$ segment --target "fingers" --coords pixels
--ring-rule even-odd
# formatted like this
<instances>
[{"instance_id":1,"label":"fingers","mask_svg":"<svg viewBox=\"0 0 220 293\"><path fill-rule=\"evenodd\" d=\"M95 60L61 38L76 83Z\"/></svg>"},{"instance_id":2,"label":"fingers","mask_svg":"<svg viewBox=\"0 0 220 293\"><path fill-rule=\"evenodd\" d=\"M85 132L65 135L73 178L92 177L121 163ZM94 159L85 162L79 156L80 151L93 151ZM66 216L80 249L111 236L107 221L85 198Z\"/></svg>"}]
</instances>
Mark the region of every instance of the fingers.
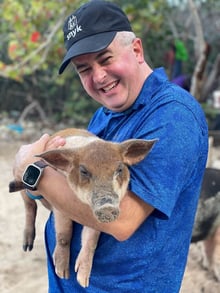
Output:
<instances>
[{"instance_id":1,"label":"fingers","mask_svg":"<svg viewBox=\"0 0 220 293\"><path fill-rule=\"evenodd\" d=\"M65 138L58 136L57 136L53 138L48 141L46 146L46 150L56 149L65 145L66 141Z\"/></svg>"},{"instance_id":2,"label":"fingers","mask_svg":"<svg viewBox=\"0 0 220 293\"><path fill-rule=\"evenodd\" d=\"M65 145L66 141L64 138L58 136L51 139L49 135L45 134L40 137L40 139L31 144L21 146L15 157L15 160L13 168L13 172L15 179L16 179L20 180L25 169L26 169L27 165L32 163L36 161L37 160L36 155L38 155L48 150L55 149Z\"/></svg>"},{"instance_id":3,"label":"fingers","mask_svg":"<svg viewBox=\"0 0 220 293\"><path fill-rule=\"evenodd\" d=\"M46 145L50 138L49 134L44 134L44 135L40 137L40 139L35 142L31 144L21 146L17 153L16 154L13 168L13 172L15 179L20 180L25 169L26 169L27 165L36 161L37 159L34 155L41 153L45 150Z\"/></svg>"},{"instance_id":4,"label":"fingers","mask_svg":"<svg viewBox=\"0 0 220 293\"><path fill-rule=\"evenodd\" d=\"M26 152L26 156L30 156L34 157L35 155L43 152L44 150L45 152L46 146L47 144L50 139L50 136L47 134L43 134L38 140L33 143L29 145L25 145L21 147L20 151L22 152L22 148L23 148L23 152Z\"/></svg>"},{"instance_id":5,"label":"fingers","mask_svg":"<svg viewBox=\"0 0 220 293\"><path fill-rule=\"evenodd\" d=\"M50 138L51 137L47 134L43 134L37 142L39 142L45 144L47 143Z\"/></svg>"}]
</instances>

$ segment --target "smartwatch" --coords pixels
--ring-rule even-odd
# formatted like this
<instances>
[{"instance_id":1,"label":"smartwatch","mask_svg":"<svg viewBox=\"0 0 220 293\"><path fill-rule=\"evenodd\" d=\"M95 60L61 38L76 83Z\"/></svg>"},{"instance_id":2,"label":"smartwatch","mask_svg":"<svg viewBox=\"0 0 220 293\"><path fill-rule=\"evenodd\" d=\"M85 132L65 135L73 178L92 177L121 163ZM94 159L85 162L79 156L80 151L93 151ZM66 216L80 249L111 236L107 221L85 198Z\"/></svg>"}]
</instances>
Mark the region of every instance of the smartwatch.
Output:
<instances>
[{"instance_id":1,"label":"smartwatch","mask_svg":"<svg viewBox=\"0 0 220 293\"><path fill-rule=\"evenodd\" d=\"M42 160L41 160L29 165L28 165L22 176L22 181L25 187L26 188L30 190L37 190L37 185L39 181L42 176L44 169L44 168L48 166L49 165Z\"/></svg>"}]
</instances>

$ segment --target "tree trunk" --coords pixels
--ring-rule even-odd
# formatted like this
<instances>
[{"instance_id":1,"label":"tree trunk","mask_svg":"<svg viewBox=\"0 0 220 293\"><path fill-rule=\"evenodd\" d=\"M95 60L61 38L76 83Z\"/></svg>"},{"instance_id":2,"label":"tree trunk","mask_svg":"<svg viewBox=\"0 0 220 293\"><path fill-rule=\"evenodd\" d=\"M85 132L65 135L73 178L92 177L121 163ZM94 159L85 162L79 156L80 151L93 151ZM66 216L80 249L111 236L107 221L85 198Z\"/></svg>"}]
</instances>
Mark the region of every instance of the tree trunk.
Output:
<instances>
[{"instance_id":1,"label":"tree trunk","mask_svg":"<svg viewBox=\"0 0 220 293\"><path fill-rule=\"evenodd\" d=\"M213 91L219 86L220 86L220 54L217 55L213 68L212 69L212 70L208 76L203 88L202 87L201 98L201 102L206 102L206 101L210 96Z\"/></svg>"},{"instance_id":2,"label":"tree trunk","mask_svg":"<svg viewBox=\"0 0 220 293\"><path fill-rule=\"evenodd\" d=\"M193 96L198 100L200 100L201 91L201 87L203 79L205 68L207 62L207 58L209 54L209 47L206 43L204 39L202 26L201 23L196 6L193 0L188 0L189 7L192 14L192 19L194 23L195 31L196 35L195 40L195 56L197 57L197 61L191 81L191 86L190 91Z\"/></svg>"}]
</instances>

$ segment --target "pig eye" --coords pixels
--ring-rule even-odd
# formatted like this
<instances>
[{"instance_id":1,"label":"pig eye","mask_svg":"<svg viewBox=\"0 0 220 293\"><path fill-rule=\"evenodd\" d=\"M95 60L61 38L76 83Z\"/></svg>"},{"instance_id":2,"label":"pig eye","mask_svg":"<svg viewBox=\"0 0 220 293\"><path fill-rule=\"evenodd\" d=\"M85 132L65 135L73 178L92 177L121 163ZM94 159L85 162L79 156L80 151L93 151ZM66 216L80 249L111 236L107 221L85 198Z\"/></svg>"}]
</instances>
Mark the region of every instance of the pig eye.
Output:
<instances>
[{"instance_id":1,"label":"pig eye","mask_svg":"<svg viewBox=\"0 0 220 293\"><path fill-rule=\"evenodd\" d=\"M85 178L90 178L91 177L91 173L82 165L79 166L80 175Z\"/></svg>"},{"instance_id":2,"label":"pig eye","mask_svg":"<svg viewBox=\"0 0 220 293\"><path fill-rule=\"evenodd\" d=\"M120 176L122 175L124 169L124 165L123 164L119 164L118 168L117 168L116 173L119 177Z\"/></svg>"}]
</instances>

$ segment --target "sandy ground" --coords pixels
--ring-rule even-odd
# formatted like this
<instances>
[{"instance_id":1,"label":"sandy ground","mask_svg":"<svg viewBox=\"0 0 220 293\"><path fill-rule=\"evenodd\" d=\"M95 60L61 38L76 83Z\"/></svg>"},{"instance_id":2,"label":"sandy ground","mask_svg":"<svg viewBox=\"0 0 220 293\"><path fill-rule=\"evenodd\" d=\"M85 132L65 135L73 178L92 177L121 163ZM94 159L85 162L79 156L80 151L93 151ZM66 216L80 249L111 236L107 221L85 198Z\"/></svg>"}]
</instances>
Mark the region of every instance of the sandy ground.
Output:
<instances>
[{"instance_id":1,"label":"sandy ground","mask_svg":"<svg viewBox=\"0 0 220 293\"><path fill-rule=\"evenodd\" d=\"M20 193L9 194L8 189L8 183L12 178L12 164L15 152L19 145L13 145L0 142L0 168L1 172L0 177L0 236L0 292L3 293L42 293L47 292L47 283L46 262L43 239L44 227L45 221L48 215L48 211L39 205L37 225L37 236L35 242L35 246L32 252L23 252L22 247L22 242L24 219L24 210L23 201L19 194Z\"/></svg>"},{"instance_id":2,"label":"sandy ground","mask_svg":"<svg viewBox=\"0 0 220 293\"><path fill-rule=\"evenodd\" d=\"M24 209L22 200L19 193L13 194L8 194L8 183L12 178L12 164L15 153L21 143L13 144L0 141L0 168L1 172L0 179L0 236L0 293L47 293L47 282L46 263L44 247L44 226L49 212L39 204L37 223L37 236L35 242L35 246L32 252L22 252L22 238L24 219ZM199 245L191 245L187 266L181 290L181 293L220 293L220 283L216 282L210 274L200 266L200 254Z\"/></svg>"}]
</instances>

